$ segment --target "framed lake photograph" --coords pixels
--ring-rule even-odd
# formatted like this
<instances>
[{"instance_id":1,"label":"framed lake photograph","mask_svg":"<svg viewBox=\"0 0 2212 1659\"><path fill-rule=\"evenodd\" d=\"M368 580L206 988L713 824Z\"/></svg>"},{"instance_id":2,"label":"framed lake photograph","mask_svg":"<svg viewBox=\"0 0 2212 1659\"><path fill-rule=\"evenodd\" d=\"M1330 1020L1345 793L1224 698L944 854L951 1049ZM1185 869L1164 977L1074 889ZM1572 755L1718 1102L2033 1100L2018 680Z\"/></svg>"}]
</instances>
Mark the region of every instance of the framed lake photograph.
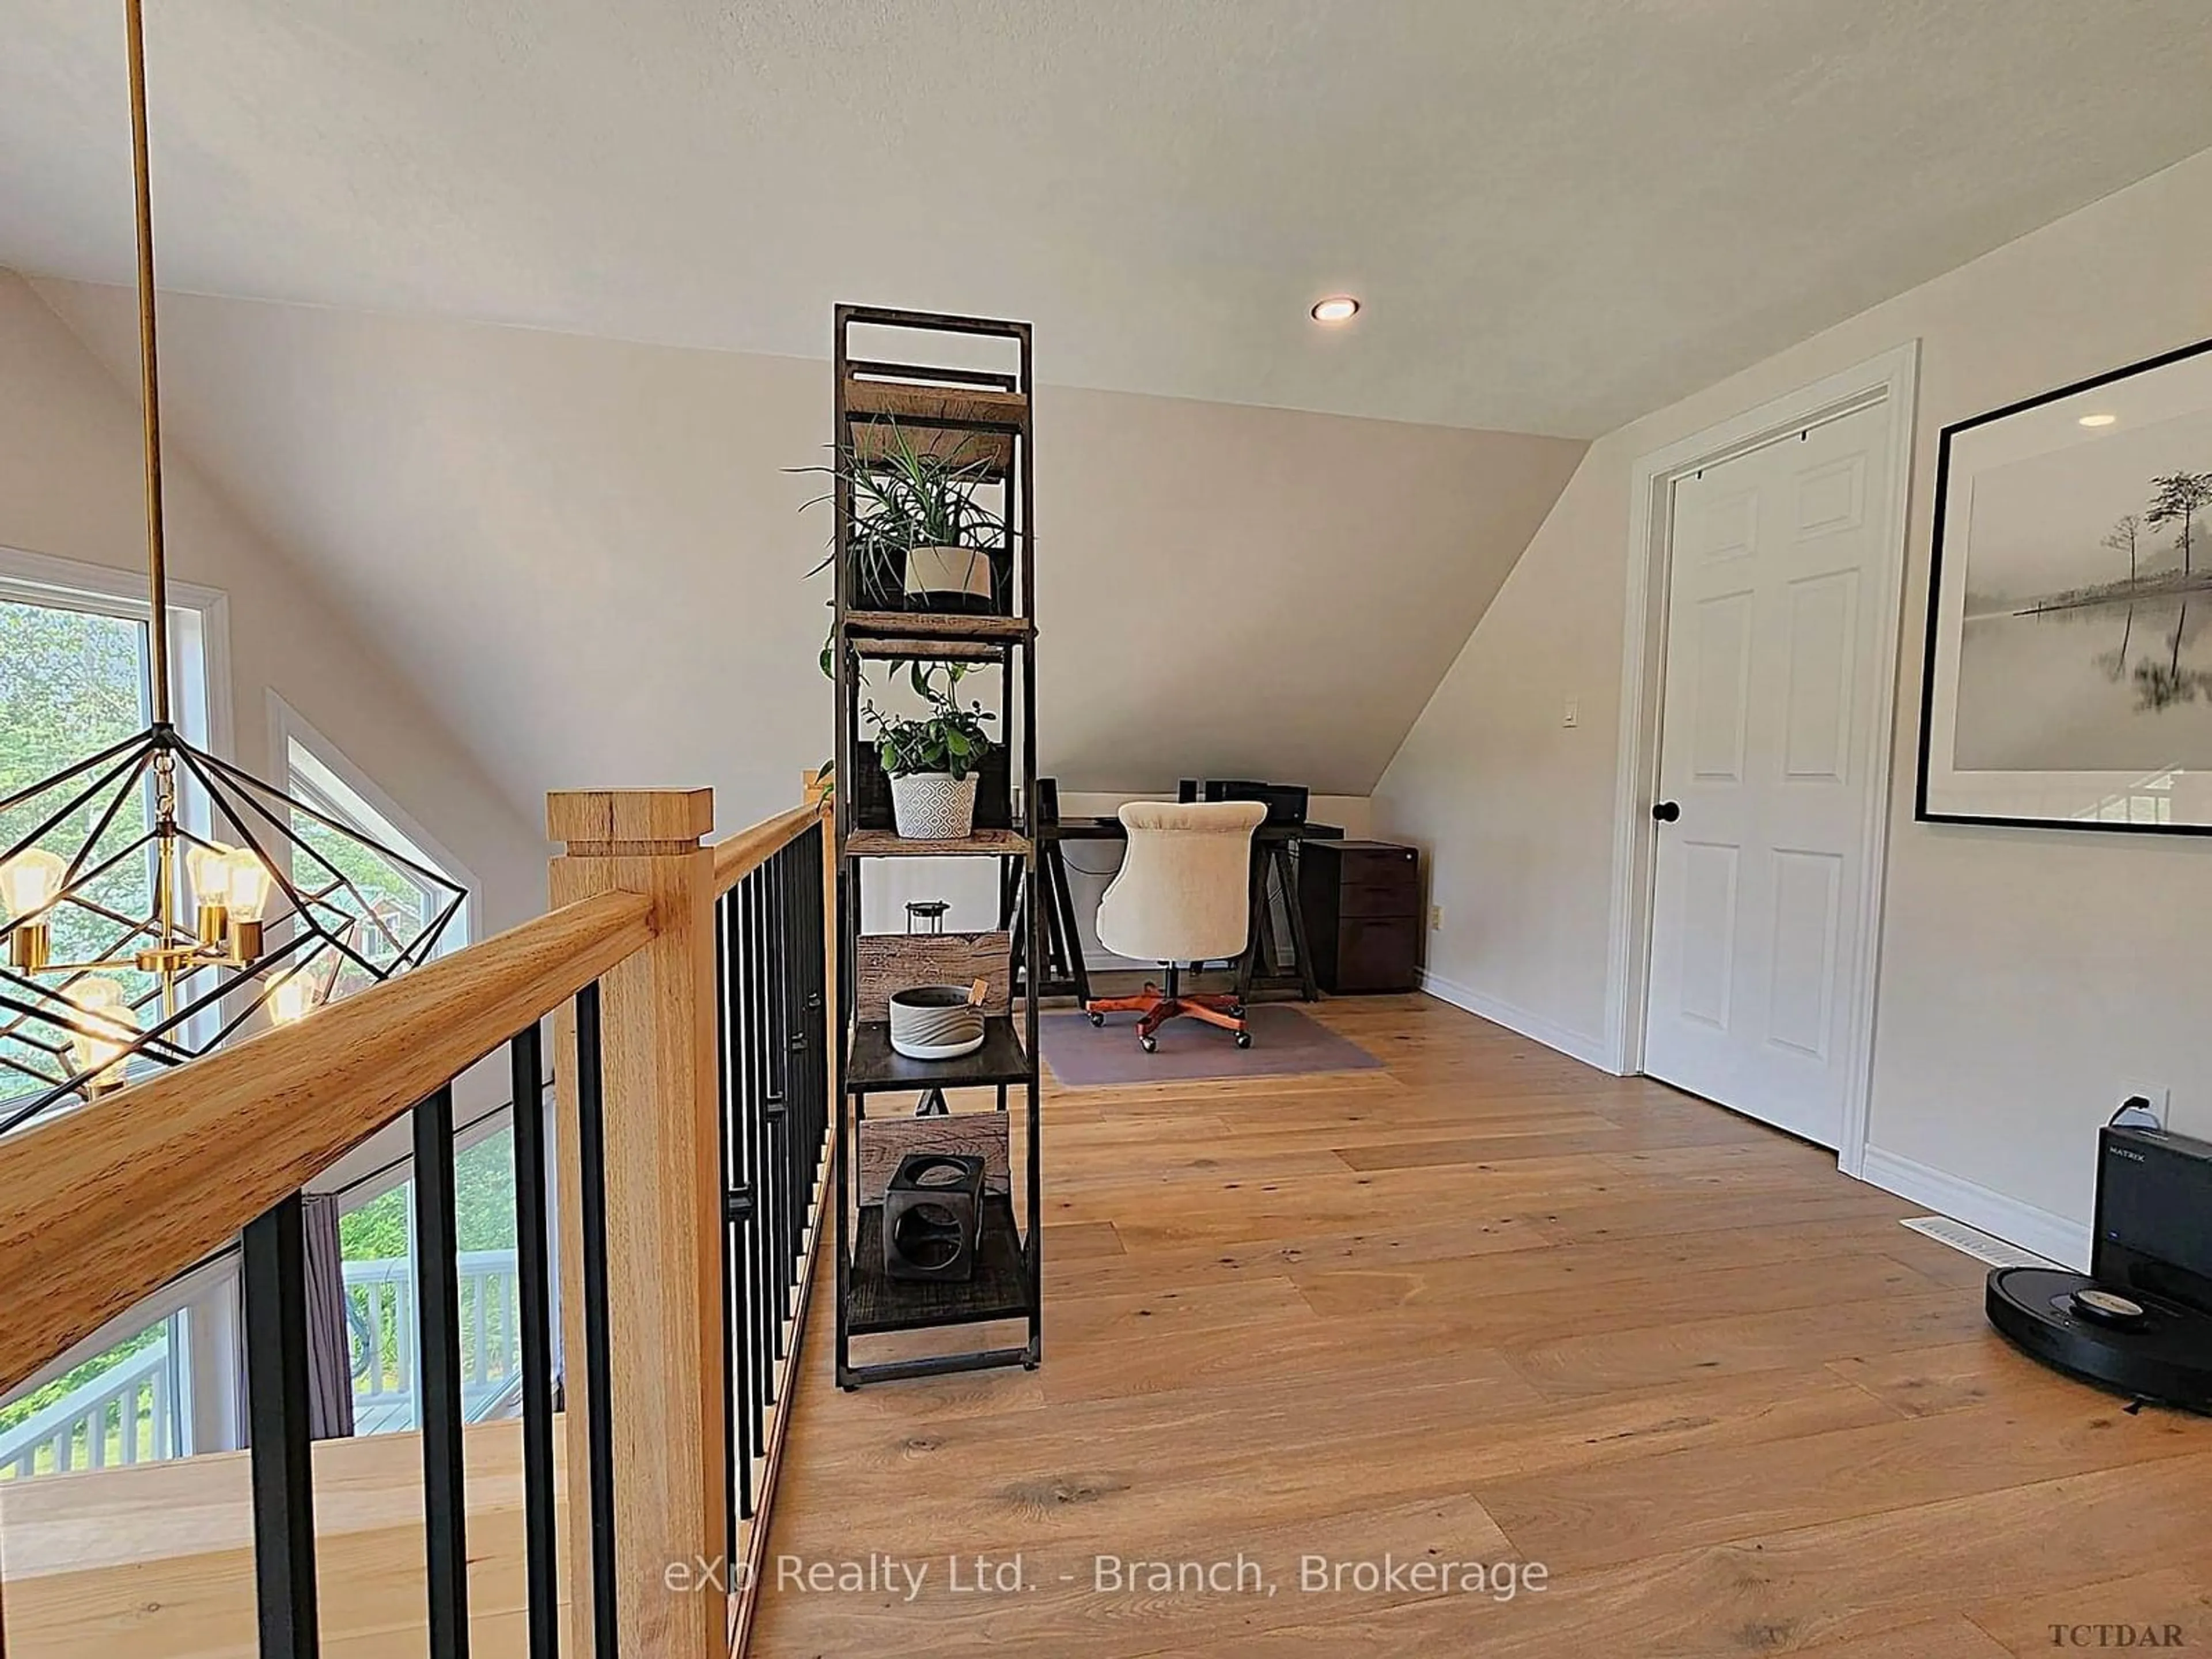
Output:
<instances>
[{"instance_id":1,"label":"framed lake photograph","mask_svg":"<svg viewBox=\"0 0 2212 1659\"><path fill-rule=\"evenodd\" d=\"M1941 437L1917 816L1923 820L2130 831L2212 834L2212 340L1946 428Z\"/></svg>"}]
</instances>

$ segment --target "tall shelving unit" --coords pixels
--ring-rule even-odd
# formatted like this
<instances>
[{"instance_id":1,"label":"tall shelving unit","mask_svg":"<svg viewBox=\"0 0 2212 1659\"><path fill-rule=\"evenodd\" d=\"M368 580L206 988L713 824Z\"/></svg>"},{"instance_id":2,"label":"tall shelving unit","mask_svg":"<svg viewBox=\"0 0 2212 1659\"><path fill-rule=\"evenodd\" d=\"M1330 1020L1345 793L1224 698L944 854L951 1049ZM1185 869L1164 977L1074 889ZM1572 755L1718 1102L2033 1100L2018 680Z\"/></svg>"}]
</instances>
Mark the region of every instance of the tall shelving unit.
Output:
<instances>
[{"instance_id":1,"label":"tall shelving unit","mask_svg":"<svg viewBox=\"0 0 2212 1659\"><path fill-rule=\"evenodd\" d=\"M866 459L890 422L915 447L974 469L1002 495L1008 535L1002 615L959 614L863 606L855 552L853 488L842 465L833 497L836 518L836 896L842 942L836 1139L836 1377L839 1387L1012 1365L1035 1369L1042 1351L1037 1003L1033 990L1013 987L1011 933L897 939L866 933L860 869L871 859L957 856L994 860L1003 893L1018 884L1024 961L1038 961L1042 943L1036 849L1024 828L1036 823L1030 330L1028 323L840 305L835 320L835 430L840 451ZM889 827L880 774L860 737L860 681L867 664L913 661L995 665L1000 669L1000 737L1008 764L984 774L974 833L962 841L905 841ZM969 1282L918 1282L890 1279L883 1267L881 1180L898 1151L935 1146L979 1149L992 1166L975 1273ZM964 1060L923 1064L895 1054L868 965L890 957L904 970L963 982L985 957L996 971L983 1048ZM1024 1343L853 1363L854 1338L1024 1322ZM997 1110L924 1118L870 1115L870 1102L933 1090L993 1090ZM855 353L855 330L940 340L948 363L919 363ZM969 368L980 356L1012 349L1018 363L1008 368ZM1019 1209L1011 1105L1020 1100Z\"/></svg>"}]
</instances>

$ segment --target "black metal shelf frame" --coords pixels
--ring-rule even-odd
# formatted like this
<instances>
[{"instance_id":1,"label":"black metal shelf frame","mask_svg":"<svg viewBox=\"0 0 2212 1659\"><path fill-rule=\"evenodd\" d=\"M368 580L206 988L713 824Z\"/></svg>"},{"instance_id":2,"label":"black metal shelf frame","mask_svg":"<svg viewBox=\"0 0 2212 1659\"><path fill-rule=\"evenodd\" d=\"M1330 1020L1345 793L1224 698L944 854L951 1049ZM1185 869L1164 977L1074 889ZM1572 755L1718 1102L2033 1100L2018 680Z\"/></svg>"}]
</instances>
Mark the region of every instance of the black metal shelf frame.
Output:
<instances>
[{"instance_id":1,"label":"black metal shelf frame","mask_svg":"<svg viewBox=\"0 0 2212 1659\"><path fill-rule=\"evenodd\" d=\"M854 945L863 928L860 865L896 838L876 835L855 848L853 792L841 786L834 799L840 951L836 1139L836 1382L844 1389L871 1382L1014 1365L1034 1370L1042 1359L1042 1218L1037 1000L1025 992L971 1060L931 1066L896 1057L884 1032L855 1025ZM1003 435L1009 451L991 481L1005 489L1014 571L1009 617L964 617L858 611L854 600L854 488L842 475L834 488L836 777L852 779L860 741L858 684L864 659L899 658L902 641L918 657L1000 663L1000 734L1019 755L1009 786L1015 823L1036 823L1031 335L1028 323L841 304L835 316L835 431L842 447L879 411L853 406L852 391L883 384L908 388L914 401L969 392L1021 400L1000 416L896 414L902 427ZM880 1269L880 1211L855 1205L858 1141L868 1095L878 1091L995 1085L1002 1114L1018 1091L1025 1117L1018 1216L1013 1193L991 1200L975 1281L960 1287L890 1280ZM1010 373L885 361L850 349L854 328L1000 339L1018 349L1018 368ZM864 1364L853 1362L852 1339L903 1331L1019 1320L1027 1322L1024 1344ZM992 856L1022 892L1023 959L1035 962L1043 946L1038 859L1027 840L947 848L945 855ZM896 396L861 391L860 404L879 405Z\"/></svg>"}]
</instances>

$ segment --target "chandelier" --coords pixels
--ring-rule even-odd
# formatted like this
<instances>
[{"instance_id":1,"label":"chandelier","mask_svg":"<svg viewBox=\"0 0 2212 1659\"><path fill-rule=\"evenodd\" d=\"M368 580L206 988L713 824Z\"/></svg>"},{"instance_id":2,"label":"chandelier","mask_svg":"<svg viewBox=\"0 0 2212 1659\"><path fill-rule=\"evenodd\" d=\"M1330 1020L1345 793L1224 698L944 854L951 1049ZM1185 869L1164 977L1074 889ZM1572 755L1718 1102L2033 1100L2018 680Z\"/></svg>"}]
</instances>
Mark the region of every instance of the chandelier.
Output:
<instances>
[{"instance_id":1,"label":"chandelier","mask_svg":"<svg viewBox=\"0 0 2212 1659\"><path fill-rule=\"evenodd\" d=\"M0 800L0 825L15 838L0 854L0 1133L68 1099L88 1100L125 1083L135 1067L176 1065L209 1052L251 1026L295 1021L337 995L418 965L434 953L466 898L452 879L185 740L173 720L142 2L125 0L132 126L149 601L150 722L143 731Z\"/></svg>"}]
</instances>

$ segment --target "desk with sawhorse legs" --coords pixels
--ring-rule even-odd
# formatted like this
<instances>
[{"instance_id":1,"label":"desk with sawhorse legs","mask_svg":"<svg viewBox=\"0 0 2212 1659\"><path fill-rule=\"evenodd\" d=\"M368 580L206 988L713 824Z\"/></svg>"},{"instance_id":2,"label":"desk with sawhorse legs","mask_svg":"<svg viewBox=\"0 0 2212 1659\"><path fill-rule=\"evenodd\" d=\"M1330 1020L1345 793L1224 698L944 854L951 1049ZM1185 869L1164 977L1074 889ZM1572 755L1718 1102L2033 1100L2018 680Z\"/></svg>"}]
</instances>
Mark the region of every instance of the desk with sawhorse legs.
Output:
<instances>
[{"instance_id":1,"label":"desk with sawhorse legs","mask_svg":"<svg viewBox=\"0 0 2212 1659\"><path fill-rule=\"evenodd\" d=\"M1296 847L1305 839L1342 840L1346 831L1337 825L1262 823L1254 833L1251 864L1251 933L1238 963L1237 993L1243 1000L1263 992L1295 991L1309 1002L1319 997L1299 902L1295 866ZM1044 826L1038 837L1040 902L1044 905L1044 962L1037 992L1042 996L1072 996L1087 1002L1091 994L1062 847L1069 842L1124 842L1127 832L1116 817L1067 817ZM1019 915L1022 887L1018 860L1002 860L1000 926L1012 929L1018 985L1027 974L1023 955L1026 928ZM1295 962L1289 970L1278 969L1277 936L1270 894L1271 886L1280 886Z\"/></svg>"}]
</instances>

